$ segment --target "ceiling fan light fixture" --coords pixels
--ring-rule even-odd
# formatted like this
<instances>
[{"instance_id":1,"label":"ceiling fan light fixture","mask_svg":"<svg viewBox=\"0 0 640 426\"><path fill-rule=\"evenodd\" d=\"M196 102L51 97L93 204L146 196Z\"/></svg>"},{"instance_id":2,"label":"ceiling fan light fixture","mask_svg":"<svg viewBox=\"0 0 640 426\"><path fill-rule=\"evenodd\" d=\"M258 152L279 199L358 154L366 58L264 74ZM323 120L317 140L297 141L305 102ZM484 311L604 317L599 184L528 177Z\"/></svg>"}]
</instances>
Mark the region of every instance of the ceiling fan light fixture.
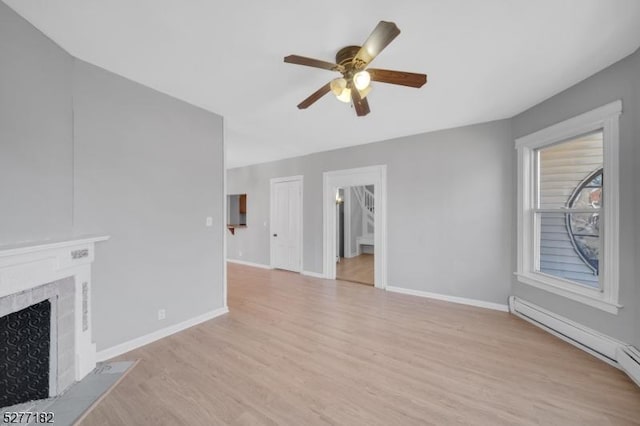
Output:
<instances>
[{"instance_id":1,"label":"ceiling fan light fixture","mask_svg":"<svg viewBox=\"0 0 640 426\"><path fill-rule=\"evenodd\" d=\"M362 91L369 87L371 81L371 77L369 73L367 71L363 70L356 73L353 77L353 82L356 88L360 91Z\"/></svg>"},{"instance_id":2,"label":"ceiling fan light fixture","mask_svg":"<svg viewBox=\"0 0 640 426\"><path fill-rule=\"evenodd\" d=\"M370 92L372 88L372 86L369 86L362 90L358 90L359 93L361 98L364 99Z\"/></svg>"},{"instance_id":3,"label":"ceiling fan light fixture","mask_svg":"<svg viewBox=\"0 0 640 426\"><path fill-rule=\"evenodd\" d=\"M331 90L335 96L339 97L346 88L347 84L347 83L346 79L342 78L335 78L337 79L333 79L330 83L330 86Z\"/></svg>"},{"instance_id":4,"label":"ceiling fan light fixture","mask_svg":"<svg viewBox=\"0 0 640 426\"><path fill-rule=\"evenodd\" d=\"M334 72L339 72L342 76L329 81L297 105L297 109L306 109L331 91L342 103L352 103L358 117L367 116L370 112L369 103L367 97L371 89L371 82L392 84L416 88L421 88L427 81L427 75L408 72L371 68L371 72L365 70L370 63L401 33L395 22L380 21L371 33L362 46L352 45L343 47L336 54L334 63L297 55L289 55L284 58L284 62L293 64L302 65Z\"/></svg>"},{"instance_id":5,"label":"ceiling fan light fixture","mask_svg":"<svg viewBox=\"0 0 640 426\"><path fill-rule=\"evenodd\" d=\"M336 98L342 102L349 103L351 102L351 89L347 88L344 88L339 95L336 95Z\"/></svg>"}]
</instances>

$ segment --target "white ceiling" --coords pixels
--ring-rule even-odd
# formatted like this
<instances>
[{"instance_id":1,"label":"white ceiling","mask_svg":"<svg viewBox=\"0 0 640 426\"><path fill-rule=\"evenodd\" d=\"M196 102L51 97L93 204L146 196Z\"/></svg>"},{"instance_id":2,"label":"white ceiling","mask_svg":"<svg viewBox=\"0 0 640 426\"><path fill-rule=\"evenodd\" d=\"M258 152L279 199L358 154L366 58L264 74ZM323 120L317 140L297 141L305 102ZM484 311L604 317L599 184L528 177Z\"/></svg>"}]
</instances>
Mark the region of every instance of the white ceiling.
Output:
<instances>
[{"instance_id":1,"label":"white ceiling","mask_svg":"<svg viewBox=\"0 0 640 426\"><path fill-rule=\"evenodd\" d=\"M640 44L640 0L449 0L445 1L377 0L338 1L254 0L221 1L207 0L5 0L5 2L74 56L226 117L227 166L234 167L446 128L510 117L587 77L635 51ZM380 19L396 22L402 33L373 63L375 67L427 73L430 81L421 90L375 83L369 98L372 113L365 117L357 117L351 107L328 95L306 110L298 110L295 105L335 76L332 72L283 63L283 57L291 53L332 61L338 48L363 42Z\"/></svg>"}]
</instances>

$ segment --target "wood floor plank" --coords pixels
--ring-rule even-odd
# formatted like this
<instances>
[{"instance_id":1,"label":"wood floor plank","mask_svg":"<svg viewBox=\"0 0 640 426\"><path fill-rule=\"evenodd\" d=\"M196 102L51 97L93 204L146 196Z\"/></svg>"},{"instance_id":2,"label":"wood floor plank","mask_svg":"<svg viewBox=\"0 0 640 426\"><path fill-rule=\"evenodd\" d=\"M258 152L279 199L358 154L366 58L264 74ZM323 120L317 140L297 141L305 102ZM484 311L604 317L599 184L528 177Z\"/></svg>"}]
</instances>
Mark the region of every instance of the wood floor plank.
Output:
<instances>
[{"instance_id":1,"label":"wood floor plank","mask_svg":"<svg viewBox=\"0 0 640 426\"><path fill-rule=\"evenodd\" d=\"M498 425L640 425L640 390L624 373L520 319L506 313L387 292L353 283L318 279L287 272L229 264L229 313L119 357L119 359L142 359L138 366L85 418L81 425L225 425L429 425L465 424Z\"/></svg>"},{"instance_id":2,"label":"wood floor plank","mask_svg":"<svg viewBox=\"0 0 640 426\"><path fill-rule=\"evenodd\" d=\"M375 282L374 278L375 274L374 254L363 253L359 255L351 258L341 258L339 262L336 265L336 279L343 280L371 285L373 286Z\"/></svg>"}]
</instances>

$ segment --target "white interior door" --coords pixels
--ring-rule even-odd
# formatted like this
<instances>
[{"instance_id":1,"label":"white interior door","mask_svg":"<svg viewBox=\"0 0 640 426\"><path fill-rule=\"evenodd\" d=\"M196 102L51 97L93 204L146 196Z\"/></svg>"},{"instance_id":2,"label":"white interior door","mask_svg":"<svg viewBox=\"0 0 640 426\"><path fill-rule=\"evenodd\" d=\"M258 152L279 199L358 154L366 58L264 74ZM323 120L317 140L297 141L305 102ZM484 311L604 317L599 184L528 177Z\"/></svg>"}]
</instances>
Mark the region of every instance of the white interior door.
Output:
<instances>
[{"instance_id":1,"label":"white interior door","mask_svg":"<svg viewBox=\"0 0 640 426\"><path fill-rule=\"evenodd\" d=\"M301 272L302 268L302 179L288 180L274 179L272 183L271 192L272 196L271 241L271 266L275 268Z\"/></svg>"}]
</instances>

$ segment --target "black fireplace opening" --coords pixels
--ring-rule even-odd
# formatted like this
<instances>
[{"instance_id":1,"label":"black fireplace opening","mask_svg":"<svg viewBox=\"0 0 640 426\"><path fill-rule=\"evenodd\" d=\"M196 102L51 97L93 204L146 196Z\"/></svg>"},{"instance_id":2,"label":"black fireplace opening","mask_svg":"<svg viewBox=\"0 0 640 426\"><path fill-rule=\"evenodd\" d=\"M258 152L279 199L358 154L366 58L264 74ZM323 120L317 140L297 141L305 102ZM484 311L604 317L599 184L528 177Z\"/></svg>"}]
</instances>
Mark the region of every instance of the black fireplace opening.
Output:
<instances>
[{"instance_id":1,"label":"black fireplace opening","mask_svg":"<svg viewBox=\"0 0 640 426\"><path fill-rule=\"evenodd\" d=\"M49 398L50 350L51 307L50 301L46 300L19 311L10 314L0 318L0 408L34 400Z\"/></svg>"}]
</instances>

